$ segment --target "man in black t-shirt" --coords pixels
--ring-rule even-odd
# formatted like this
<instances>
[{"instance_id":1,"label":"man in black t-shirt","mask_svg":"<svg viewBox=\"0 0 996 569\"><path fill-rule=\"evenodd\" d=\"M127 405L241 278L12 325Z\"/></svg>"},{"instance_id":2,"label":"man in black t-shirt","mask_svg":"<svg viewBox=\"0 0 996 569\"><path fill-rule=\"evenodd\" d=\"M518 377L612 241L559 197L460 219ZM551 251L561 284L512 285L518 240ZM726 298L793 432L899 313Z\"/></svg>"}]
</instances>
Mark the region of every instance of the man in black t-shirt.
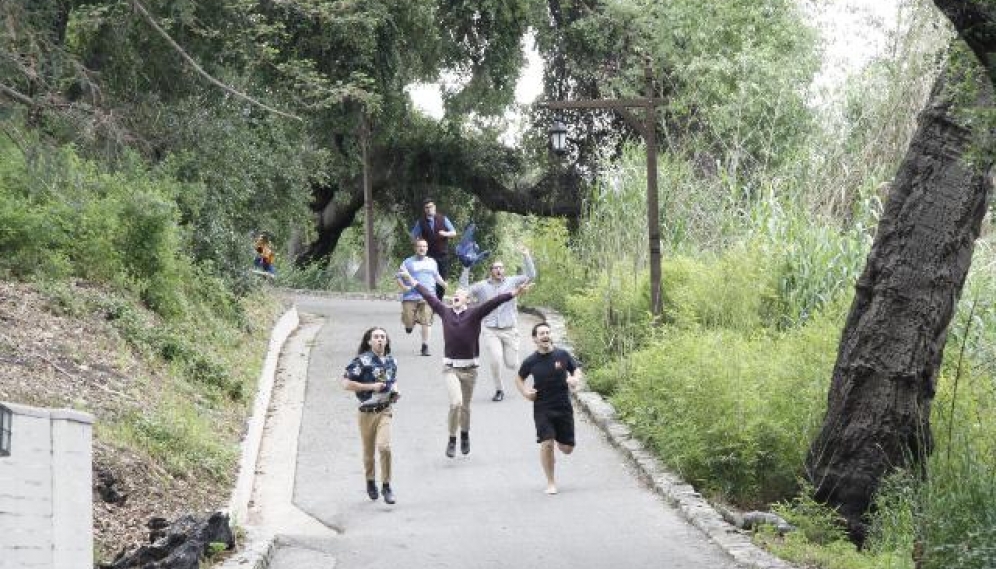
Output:
<instances>
[{"instance_id":1,"label":"man in black t-shirt","mask_svg":"<svg viewBox=\"0 0 996 569\"><path fill-rule=\"evenodd\" d=\"M553 347L550 327L545 321L535 325L532 330L532 337L537 350L522 362L516 378L516 387L525 398L533 402L533 412L540 452L541 464L547 479L546 494L551 495L558 493L554 478L554 441L563 454L571 454L575 446L573 411L569 392L577 389L581 379L581 370L574 358L565 350ZM532 375L532 387L527 386L524 380Z\"/></svg>"}]
</instances>

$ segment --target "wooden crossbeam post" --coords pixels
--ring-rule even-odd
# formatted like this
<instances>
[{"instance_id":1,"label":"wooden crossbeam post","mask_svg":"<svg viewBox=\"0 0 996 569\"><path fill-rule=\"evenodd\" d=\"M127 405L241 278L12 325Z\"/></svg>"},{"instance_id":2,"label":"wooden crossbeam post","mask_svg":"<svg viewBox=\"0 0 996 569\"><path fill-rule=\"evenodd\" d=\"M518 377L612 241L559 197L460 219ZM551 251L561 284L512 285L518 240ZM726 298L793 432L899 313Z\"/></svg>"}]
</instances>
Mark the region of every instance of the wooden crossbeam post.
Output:
<instances>
[{"instance_id":1,"label":"wooden crossbeam post","mask_svg":"<svg viewBox=\"0 0 996 569\"><path fill-rule=\"evenodd\" d=\"M661 237L658 190L658 180L656 122L656 108L664 104L664 99L654 96L652 63L649 57L645 61L644 74L646 82L646 97L622 99L601 99L582 101L549 101L537 103L542 107L554 110L571 109L603 109L616 111L636 130L644 137L647 154L647 216L650 264L651 310L656 322L662 313ZM633 108L642 108L646 111L642 116L629 110Z\"/></svg>"}]
</instances>

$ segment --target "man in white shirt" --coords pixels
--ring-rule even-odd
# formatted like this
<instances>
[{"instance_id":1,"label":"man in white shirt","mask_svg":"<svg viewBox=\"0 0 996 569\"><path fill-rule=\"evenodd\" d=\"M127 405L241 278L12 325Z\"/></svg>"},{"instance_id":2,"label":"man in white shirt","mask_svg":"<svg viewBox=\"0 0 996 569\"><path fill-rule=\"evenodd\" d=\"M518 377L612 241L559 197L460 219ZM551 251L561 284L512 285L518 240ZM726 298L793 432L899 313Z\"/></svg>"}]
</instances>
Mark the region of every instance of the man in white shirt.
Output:
<instances>
[{"instance_id":1,"label":"man in white shirt","mask_svg":"<svg viewBox=\"0 0 996 569\"><path fill-rule=\"evenodd\" d=\"M491 400L498 402L504 400L504 387L502 375L506 370L515 370L519 364L518 350L519 338L517 315L517 301L513 299L497 308L484 318L481 336L481 345L485 354L496 392ZM460 282L462 287L467 288L472 302L482 303L504 292L511 292L524 283L534 281L537 275L534 263L529 251L525 246L520 246L519 250L523 255L523 275L505 276L505 264L498 259L493 260L489 268L488 278L468 286L469 268L465 267L462 272Z\"/></svg>"}]
</instances>

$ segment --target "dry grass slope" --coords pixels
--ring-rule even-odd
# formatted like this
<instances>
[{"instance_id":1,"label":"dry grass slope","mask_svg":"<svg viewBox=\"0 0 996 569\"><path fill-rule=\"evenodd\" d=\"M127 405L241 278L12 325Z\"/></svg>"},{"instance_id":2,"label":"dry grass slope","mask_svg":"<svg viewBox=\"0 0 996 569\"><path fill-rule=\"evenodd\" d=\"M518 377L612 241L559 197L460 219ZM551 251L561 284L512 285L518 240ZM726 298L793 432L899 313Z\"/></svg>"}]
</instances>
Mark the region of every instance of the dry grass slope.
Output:
<instances>
[{"instance_id":1,"label":"dry grass slope","mask_svg":"<svg viewBox=\"0 0 996 569\"><path fill-rule=\"evenodd\" d=\"M225 507L235 475L233 460L226 477L199 476L195 467L184 473L161 463L144 451L111 441L114 436L108 427L124 417L151 412L173 383L166 363L135 351L100 310L79 314L31 285L0 281L0 399L34 406L79 409L96 417L94 444L94 485L99 481L98 473L110 473L117 481L116 489L127 496L123 504L104 503L95 489L93 496L95 549L96 561L110 561L122 548L132 548L148 540L145 524L152 516L172 520L184 513L199 513ZM225 443L237 448L248 404L237 410L217 413L218 431L225 434ZM273 314L259 314L265 324L245 333L248 353L265 349ZM99 298L104 292L98 286L79 283L70 285L70 292L78 298ZM246 370L258 376L258 362L255 370Z\"/></svg>"}]
</instances>

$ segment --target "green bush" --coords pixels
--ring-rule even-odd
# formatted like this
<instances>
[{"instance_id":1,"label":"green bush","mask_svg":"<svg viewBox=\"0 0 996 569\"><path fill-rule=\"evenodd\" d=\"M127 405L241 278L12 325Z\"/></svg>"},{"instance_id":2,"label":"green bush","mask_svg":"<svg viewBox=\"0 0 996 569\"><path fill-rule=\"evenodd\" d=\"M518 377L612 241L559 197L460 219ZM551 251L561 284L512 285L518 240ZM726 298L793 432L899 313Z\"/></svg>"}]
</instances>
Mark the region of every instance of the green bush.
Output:
<instances>
[{"instance_id":1,"label":"green bush","mask_svg":"<svg viewBox=\"0 0 996 569\"><path fill-rule=\"evenodd\" d=\"M182 475L193 472L220 480L228 476L235 463L237 447L230 444L221 434L217 433L210 415L177 401L165 402L155 409L143 414L132 414L108 426L108 435L119 443L126 443L143 449L160 462L174 475Z\"/></svg>"},{"instance_id":2,"label":"green bush","mask_svg":"<svg viewBox=\"0 0 996 569\"><path fill-rule=\"evenodd\" d=\"M641 275L627 274L599 275L588 281L590 285L578 293L566 296L566 311L572 326L587 331L572 337L572 342L580 358L584 360L585 366L599 367L641 346L653 330L649 297L649 278L645 273Z\"/></svg>"},{"instance_id":3,"label":"green bush","mask_svg":"<svg viewBox=\"0 0 996 569\"><path fill-rule=\"evenodd\" d=\"M71 239L49 217L48 212L43 208L32 205L25 200L7 193L0 193L0 247L5 252L0 257L0 275L8 277L23 278L35 275L45 278L58 279L65 277L72 273L72 265L68 255ZM0 192L6 192L6 188L0 188Z\"/></svg>"},{"instance_id":4,"label":"green bush","mask_svg":"<svg viewBox=\"0 0 996 569\"><path fill-rule=\"evenodd\" d=\"M568 296L586 287L584 270L575 252L571 250L571 240L569 231L564 221L559 219L537 218L534 223L530 238L531 252L539 273L537 285L523 298L523 303L533 306L547 306L563 311L566 307L566 300Z\"/></svg>"},{"instance_id":5,"label":"green bush","mask_svg":"<svg viewBox=\"0 0 996 569\"><path fill-rule=\"evenodd\" d=\"M828 380L836 354L836 332L841 322L839 310L789 333L745 335L734 330L714 329L667 330L653 343L621 360L589 374L591 385L615 384L612 401L636 435L645 440L667 464L702 491L744 506L758 506L795 496L808 443L819 426L825 409Z\"/></svg>"},{"instance_id":6,"label":"green bush","mask_svg":"<svg viewBox=\"0 0 996 569\"><path fill-rule=\"evenodd\" d=\"M668 259L663 271L664 315L669 325L681 329L692 329L696 328L715 329L721 328L748 333L768 327L776 317L772 315L775 293L768 261L759 250L741 246L732 248L718 255L700 254L697 258L678 256Z\"/></svg>"}]
</instances>

